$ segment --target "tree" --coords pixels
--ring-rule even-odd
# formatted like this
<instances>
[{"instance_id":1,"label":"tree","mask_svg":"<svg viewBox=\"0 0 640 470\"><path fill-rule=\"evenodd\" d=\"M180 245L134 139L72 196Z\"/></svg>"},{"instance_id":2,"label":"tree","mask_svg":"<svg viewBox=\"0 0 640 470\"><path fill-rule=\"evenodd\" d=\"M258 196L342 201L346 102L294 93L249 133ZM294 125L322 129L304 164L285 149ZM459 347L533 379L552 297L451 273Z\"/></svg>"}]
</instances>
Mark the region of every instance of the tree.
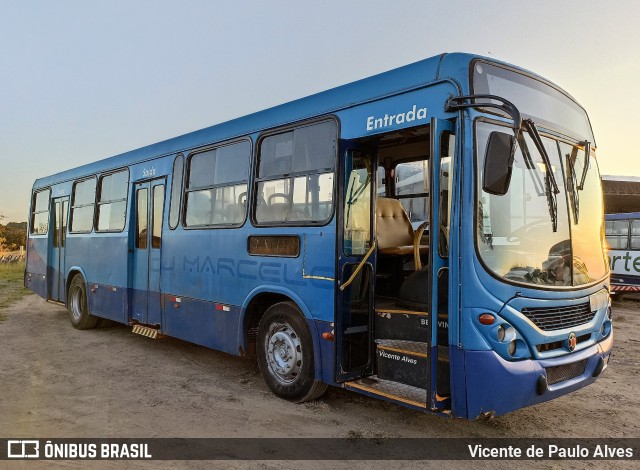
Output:
<instances>
[{"instance_id":1,"label":"tree","mask_svg":"<svg viewBox=\"0 0 640 470\"><path fill-rule=\"evenodd\" d=\"M0 252L4 252L6 248L5 243L6 245L6 229L1 223L0 226ZM0 220L4 219L6 217L0 213Z\"/></svg>"}]
</instances>

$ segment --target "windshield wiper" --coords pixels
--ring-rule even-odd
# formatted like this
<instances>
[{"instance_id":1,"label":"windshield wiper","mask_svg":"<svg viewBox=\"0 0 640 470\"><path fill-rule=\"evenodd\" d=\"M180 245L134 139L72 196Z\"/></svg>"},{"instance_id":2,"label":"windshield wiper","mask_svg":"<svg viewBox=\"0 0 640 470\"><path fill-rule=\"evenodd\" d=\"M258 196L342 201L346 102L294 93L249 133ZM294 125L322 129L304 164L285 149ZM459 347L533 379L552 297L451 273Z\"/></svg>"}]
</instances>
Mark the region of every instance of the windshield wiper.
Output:
<instances>
[{"instance_id":1,"label":"windshield wiper","mask_svg":"<svg viewBox=\"0 0 640 470\"><path fill-rule=\"evenodd\" d=\"M568 178L569 188L571 195L571 199L573 207L574 221L577 226L579 219L579 202L578 187L577 177L575 171L575 163L577 156L578 147L574 147L572 154L566 154L567 164L569 168L570 172L570 178Z\"/></svg>"},{"instance_id":2,"label":"windshield wiper","mask_svg":"<svg viewBox=\"0 0 640 470\"><path fill-rule=\"evenodd\" d=\"M581 177L580 183L577 189L579 190L583 190L589 166L590 161L591 145L589 141L584 141L580 143L585 146L585 158L584 165Z\"/></svg>"},{"instance_id":3,"label":"windshield wiper","mask_svg":"<svg viewBox=\"0 0 640 470\"><path fill-rule=\"evenodd\" d=\"M546 170L545 183L545 187L548 205L552 223L553 232L557 232L557 195L560 191L557 184L550 160L543 143L540 135L534 123L531 119L525 119L522 123L524 128L528 131L537 149L542 157Z\"/></svg>"}]
</instances>

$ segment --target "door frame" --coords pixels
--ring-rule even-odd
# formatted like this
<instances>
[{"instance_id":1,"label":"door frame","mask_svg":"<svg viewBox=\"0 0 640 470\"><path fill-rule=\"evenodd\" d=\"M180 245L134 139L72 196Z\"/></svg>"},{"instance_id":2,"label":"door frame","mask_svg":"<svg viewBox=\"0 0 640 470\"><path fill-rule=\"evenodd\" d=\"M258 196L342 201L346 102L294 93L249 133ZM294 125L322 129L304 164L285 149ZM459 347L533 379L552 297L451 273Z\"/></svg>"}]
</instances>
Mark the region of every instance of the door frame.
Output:
<instances>
[{"instance_id":1,"label":"door frame","mask_svg":"<svg viewBox=\"0 0 640 470\"><path fill-rule=\"evenodd\" d=\"M370 273L369 284L370 306L368 316L368 336L367 347L368 361L362 367L346 371L343 366L344 340L345 331L343 331L344 313L343 304L347 290L341 292L340 287L349 277L346 273L350 266L356 266L361 263L365 255L346 255L344 248L344 241L345 199L348 188L347 172L345 166L350 157L348 153L360 151L371 156L371 171L370 196L371 200L370 209L370 231L369 236L370 242L375 240L375 229L376 161L376 155L369 147L355 140L341 140L340 144L338 164L338 178L336 230L336 251L337 255L336 268L336 278L338 282L336 286L335 303L335 379L337 383L352 380L369 375L373 373L375 355L375 345L373 333L373 327L375 311L375 277L376 255L375 249L361 269L368 269Z\"/></svg>"},{"instance_id":2,"label":"door frame","mask_svg":"<svg viewBox=\"0 0 640 470\"><path fill-rule=\"evenodd\" d=\"M66 235L69 213L69 196L61 196L59 197L51 198L50 221L49 226L53 228L50 232L48 245L50 248L48 254L47 266L48 268L48 299L57 302L66 302ZM60 205L59 209L56 208L57 204ZM58 261L54 267L54 261ZM57 290L54 294L54 289ZM56 240L58 243L56 247Z\"/></svg>"},{"instance_id":3,"label":"door frame","mask_svg":"<svg viewBox=\"0 0 640 470\"><path fill-rule=\"evenodd\" d=\"M161 274L162 236L164 229L164 219L166 200L166 177L160 177L151 179L133 182L133 191L130 227L131 241L131 279L130 283L131 297L129 312L129 318L132 322L162 327ZM137 248L138 234L138 194L139 190L147 190L147 195L145 248ZM153 248L153 229L155 204L154 197L154 188L162 185L162 210L160 216L160 248ZM146 274L145 279L136 279L136 275L141 275L144 270L138 271L137 261L141 251L145 251L145 258L140 260L146 265ZM152 268L152 263L158 266L157 276L153 278L155 272ZM157 292L151 290L151 283L157 284ZM139 285L138 281L145 285L145 289L135 289ZM158 255L157 263L154 263L153 257L154 253ZM157 293L157 303L153 298ZM139 306L142 301L143 307ZM136 311L139 307L140 311Z\"/></svg>"},{"instance_id":4,"label":"door frame","mask_svg":"<svg viewBox=\"0 0 640 470\"><path fill-rule=\"evenodd\" d=\"M450 247L446 256L442 255L439 250L441 237L440 223L441 219L440 210L440 174L442 154L442 139L445 132L455 133L455 124L449 121L432 117L430 121L429 190L430 201L429 220L429 263L430 267L429 276L429 293L430 303L429 320L431 325L429 343L429 362L427 400L428 409L441 410L450 406L450 400L439 400L437 392L438 366L438 315L441 304L439 300L439 281L442 273L449 271ZM449 223L449 233L448 240L450 245L452 239L451 234L453 208L454 198L457 193L454 180L450 197L452 208ZM447 274L447 301L454 293L451 288L450 278ZM455 174L448 176L455 178ZM447 310L450 303L447 302Z\"/></svg>"}]
</instances>

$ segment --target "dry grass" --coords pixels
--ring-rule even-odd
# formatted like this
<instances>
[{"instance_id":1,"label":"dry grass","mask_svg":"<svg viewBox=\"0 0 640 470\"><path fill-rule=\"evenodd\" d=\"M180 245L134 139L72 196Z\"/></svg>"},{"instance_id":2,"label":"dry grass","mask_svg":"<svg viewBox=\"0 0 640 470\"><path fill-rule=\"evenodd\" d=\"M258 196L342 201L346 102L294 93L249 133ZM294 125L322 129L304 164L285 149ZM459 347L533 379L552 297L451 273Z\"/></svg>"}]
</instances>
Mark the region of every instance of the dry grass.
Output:
<instances>
[{"instance_id":1,"label":"dry grass","mask_svg":"<svg viewBox=\"0 0 640 470\"><path fill-rule=\"evenodd\" d=\"M2 310L11 304L29 293L29 291L23 287L23 279L25 266L25 262L20 262L16 263L0 263L0 321L3 319Z\"/></svg>"}]
</instances>

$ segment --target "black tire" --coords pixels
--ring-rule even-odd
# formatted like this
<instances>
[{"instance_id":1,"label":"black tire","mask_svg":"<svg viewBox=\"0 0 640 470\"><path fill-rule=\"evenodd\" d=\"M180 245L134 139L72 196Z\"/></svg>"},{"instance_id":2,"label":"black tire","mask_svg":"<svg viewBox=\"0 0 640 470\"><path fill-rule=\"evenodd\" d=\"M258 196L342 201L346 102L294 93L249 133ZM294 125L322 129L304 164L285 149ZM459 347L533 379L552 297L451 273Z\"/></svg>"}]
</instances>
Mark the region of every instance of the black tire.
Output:
<instances>
[{"instance_id":1,"label":"black tire","mask_svg":"<svg viewBox=\"0 0 640 470\"><path fill-rule=\"evenodd\" d=\"M98 324L99 318L94 316L89 313L85 283L82 275L75 275L72 280L69 287L67 300L68 306L69 316L72 326L77 329L82 330L95 328Z\"/></svg>"},{"instance_id":2,"label":"black tire","mask_svg":"<svg viewBox=\"0 0 640 470\"><path fill-rule=\"evenodd\" d=\"M616 292L611 295L611 301L615 303L619 302L619 301L623 300L625 294Z\"/></svg>"},{"instance_id":3,"label":"black tire","mask_svg":"<svg viewBox=\"0 0 640 470\"><path fill-rule=\"evenodd\" d=\"M312 338L306 320L298 308L292 302L283 302L274 305L266 311L259 324L256 349L259 368L268 387L276 396L296 403L300 403L318 398L326 391L327 385L315 379L314 368L314 355Z\"/></svg>"}]
</instances>

